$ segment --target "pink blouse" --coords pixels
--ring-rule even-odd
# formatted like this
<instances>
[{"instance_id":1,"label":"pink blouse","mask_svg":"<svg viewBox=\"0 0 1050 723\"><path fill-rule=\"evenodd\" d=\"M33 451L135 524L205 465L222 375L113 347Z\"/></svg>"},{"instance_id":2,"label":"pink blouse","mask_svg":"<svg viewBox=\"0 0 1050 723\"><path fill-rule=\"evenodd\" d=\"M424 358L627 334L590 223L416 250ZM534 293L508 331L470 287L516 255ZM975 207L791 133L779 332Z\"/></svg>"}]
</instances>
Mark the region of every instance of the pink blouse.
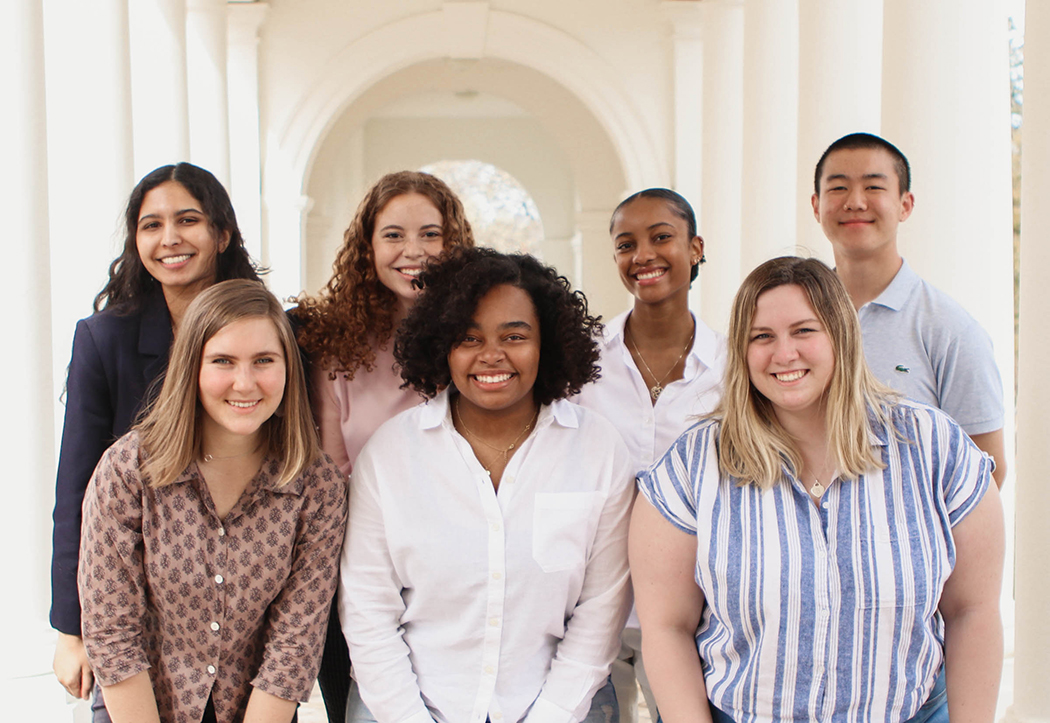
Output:
<instances>
[{"instance_id":1,"label":"pink blouse","mask_svg":"<svg viewBox=\"0 0 1050 723\"><path fill-rule=\"evenodd\" d=\"M330 370L314 368L311 399L315 418L319 426L322 448L336 463L344 474L348 476L361 449L378 427L397 414L424 401L424 397L409 388L401 389L402 379L394 367L393 344L391 340L386 349L377 349L374 369L370 373L360 368L352 379L346 379L343 373L335 372L335 379L329 379Z\"/></svg>"}]
</instances>

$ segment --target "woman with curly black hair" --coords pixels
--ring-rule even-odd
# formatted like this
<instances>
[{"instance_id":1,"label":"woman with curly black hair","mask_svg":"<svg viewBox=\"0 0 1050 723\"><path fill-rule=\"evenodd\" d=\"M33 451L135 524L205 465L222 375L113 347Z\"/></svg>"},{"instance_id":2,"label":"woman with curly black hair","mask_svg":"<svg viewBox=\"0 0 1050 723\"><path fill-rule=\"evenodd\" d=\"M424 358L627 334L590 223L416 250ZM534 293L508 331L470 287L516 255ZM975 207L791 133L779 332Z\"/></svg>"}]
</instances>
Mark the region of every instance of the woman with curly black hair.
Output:
<instances>
[{"instance_id":1,"label":"woman with curly black hair","mask_svg":"<svg viewBox=\"0 0 1050 723\"><path fill-rule=\"evenodd\" d=\"M596 376L598 321L587 313L586 300L553 270L529 256L462 248L424 269L420 277L424 290L399 331L394 348L406 384L430 399L383 424L358 456L351 483L351 516L341 566L340 614L354 664L355 683L346 713L349 721L452 720L607 720L616 708L610 685L604 688L629 606L629 581L625 556L626 526L633 495L633 472L625 445L608 421L565 400Z\"/></svg>"}]
</instances>

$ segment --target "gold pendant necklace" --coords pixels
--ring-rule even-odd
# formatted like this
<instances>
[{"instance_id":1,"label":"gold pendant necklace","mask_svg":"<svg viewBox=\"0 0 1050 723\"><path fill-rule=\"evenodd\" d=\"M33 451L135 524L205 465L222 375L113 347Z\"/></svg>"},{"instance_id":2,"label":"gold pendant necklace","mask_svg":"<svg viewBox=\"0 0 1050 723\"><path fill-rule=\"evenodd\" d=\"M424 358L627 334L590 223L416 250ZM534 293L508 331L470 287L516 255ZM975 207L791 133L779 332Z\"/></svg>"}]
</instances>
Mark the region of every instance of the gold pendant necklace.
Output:
<instances>
[{"instance_id":1,"label":"gold pendant necklace","mask_svg":"<svg viewBox=\"0 0 1050 723\"><path fill-rule=\"evenodd\" d=\"M664 375L658 381L655 374L651 369L645 360L630 334L625 321L624 330L625 338L633 350L637 357L651 377L655 382L654 386L649 387L649 392L653 400L656 401L664 390L663 383L675 368L684 356L687 351L691 348L695 335L695 325L687 343L679 356Z\"/></svg>"},{"instance_id":2,"label":"gold pendant necklace","mask_svg":"<svg viewBox=\"0 0 1050 723\"><path fill-rule=\"evenodd\" d=\"M467 435L489 448L500 454L505 465L511 452L522 438L526 436L538 418L539 409L530 422L527 423L515 439L505 448L498 447L489 443L471 430L465 424L459 409L459 397L457 396L453 404L454 421L458 417L459 425ZM487 465L484 469L488 470Z\"/></svg>"}]
</instances>

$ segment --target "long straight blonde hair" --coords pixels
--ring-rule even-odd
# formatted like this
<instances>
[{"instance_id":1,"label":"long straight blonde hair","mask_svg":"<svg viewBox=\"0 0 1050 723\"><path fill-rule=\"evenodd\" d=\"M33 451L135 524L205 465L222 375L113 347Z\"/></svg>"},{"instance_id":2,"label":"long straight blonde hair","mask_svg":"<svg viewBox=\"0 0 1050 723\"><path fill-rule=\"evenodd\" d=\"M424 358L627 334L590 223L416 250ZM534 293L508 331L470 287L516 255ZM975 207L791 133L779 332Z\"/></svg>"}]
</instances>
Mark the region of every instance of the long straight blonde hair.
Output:
<instances>
[{"instance_id":1,"label":"long straight blonde hair","mask_svg":"<svg viewBox=\"0 0 1050 723\"><path fill-rule=\"evenodd\" d=\"M884 423L888 418L888 408L897 395L873 376L865 362L859 321L844 286L834 271L817 259L790 256L769 260L750 272L734 298L730 322L725 387L721 403L712 416L720 417L719 471L766 490L785 477L785 461L795 475L802 469L802 457L796 444L777 419L772 403L751 384L747 361L747 351L758 298L767 291L783 285L800 286L831 341L835 363L824 401L830 454L841 475L851 479L884 465L871 446L871 416Z\"/></svg>"},{"instance_id":2,"label":"long straight blonde hair","mask_svg":"<svg viewBox=\"0 0 1050 723\"><path fill-rule=\"evenodd\" d=\"M151 486L159 487L172 483L202 452L202 407L199 400L199 379L204 348L208 341L229 324L248 318L267 318L274 324L285 358L286 378L283 398L275 414L264 423L267 453L277 457L279 463L278 486L282 486L294 479L321 455L307 396L302 362L291 326L279 302L260 282L238 279L218 283L205 290L189 305L176 335L165 380L157 399L137 425L146 457L143 466Z\"/></svg>"}]
</instances>

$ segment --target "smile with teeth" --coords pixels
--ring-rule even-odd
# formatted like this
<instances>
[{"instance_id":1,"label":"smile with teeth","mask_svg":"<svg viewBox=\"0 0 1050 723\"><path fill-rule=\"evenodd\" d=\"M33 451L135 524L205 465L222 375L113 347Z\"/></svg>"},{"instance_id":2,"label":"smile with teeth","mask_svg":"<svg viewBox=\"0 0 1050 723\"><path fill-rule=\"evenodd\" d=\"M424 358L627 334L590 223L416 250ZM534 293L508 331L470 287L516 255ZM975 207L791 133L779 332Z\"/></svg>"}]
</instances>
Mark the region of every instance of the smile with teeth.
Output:
<instances>
[{"instance_id":1,"label":"smile with teeth","mask_svg":"<svg viewBox=\"0 0 1050 723\"><path fill-rule=\"evenodd\" d=\"M773 375L778 381L785 382L792 382L802 378L807 372L807 370L795 370L795 371L780 373L774 373Z\"/></svg>"},{"instance_id":2,"label":"smile with teeth","mask_svg":"<svg viewBox=\"0 0 1050 723\"><path fill-rule=\"evenodd\" d=\"M658 278L666 273L666 269L655 269L637 273L635 277L637 280L642 281Z\"/></svg>"},{"instance_id":3,"label":"smile with teeth","mask_svg":"<svg viewBox=\"0 0 1050 723\"><path fill-rule=\"evenodd\" d=\"M182 255L166 257L159 260L163 265L176 265L184 262L191 258L193 254L184 254Z\"/></svg>"},{"instance_id":4,"label":"smile with teeth","mask_svg":"<svg viewBox=\"0 0 1050 723\"><path fill-rule=\"evenodd\" d=\"M227 400L227 403L236 408L244 409L248 409L256 406L259 402L259 400L247 401Z\"/></svg>"},{"instance_id":5,"label":"smile with teeth","mask_svg":"<svg viewBox=\"0 0 1050 723\"><path fill-rule=\"evenodd\" d=\"M414 278L419 276L421 272L421 267L405 267L396 269L399 272L403 274Z\"/></svg>"},{"instance_id":6,"label":"smile with teeth","mask_svg":"<svg viewBox=\"0 0 1050 723\"><path fill-rule=\"evenodd\" d=\"M500 373L496 374L489 374L485 375L479 374L474 375L474 377L479 383L488 384L494 384L508 381L513 375L510 373Z\"/></svg>"}]
</instances>

